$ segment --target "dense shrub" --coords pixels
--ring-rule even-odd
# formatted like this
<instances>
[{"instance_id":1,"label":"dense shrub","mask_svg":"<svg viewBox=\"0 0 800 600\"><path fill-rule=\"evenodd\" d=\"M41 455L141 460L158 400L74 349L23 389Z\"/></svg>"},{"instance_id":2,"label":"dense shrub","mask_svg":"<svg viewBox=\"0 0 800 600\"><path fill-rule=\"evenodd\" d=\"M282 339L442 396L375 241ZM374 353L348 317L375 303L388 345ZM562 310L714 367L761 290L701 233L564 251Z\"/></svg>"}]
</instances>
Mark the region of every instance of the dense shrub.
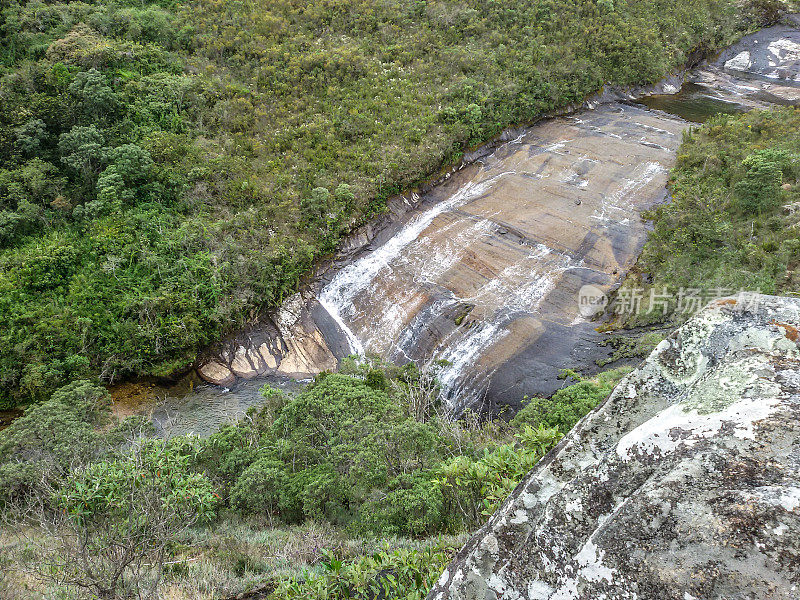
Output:
<instances>
[{"instance_id":1,"label":"dense shrub","mask_svg":"<svg viewBox=\"0 0 800 600\"><path fill-rule=\"evenodd\" d=\"M654 225L636 269L637 273L627 279L623 289L642 298L641 311L624 314L620 321L630 326L668 320L680 323L716 296L734 294L741 290L767 293L798 292L800 285L796 249L800 243L797 207L800 198L797 180L800 169L800 115L795 108L777 108L738 115L717 115L699 128L685 134L670 181L672 201L651 212ZM651 305L650 297L658 298Z\"/></svg>"},{"instance_id":2,"label":"dense shrub","mask_svg":"<svg viewBox=\"0 0 800 600\"><path fill-rule=\"evenodd\" d=\"M48 401L27 410L25 414L0 433L0 505L10 500L20 500L37 490L37 486L43 481L52 483L63 479L73 468L89 463L103 454L103 436L95 429L108 418L108 407L104 400L106 394L105 389L87 381L76 381L56 391Z\"/></svg>"},{"instance_id":3,"label":"dense shrub","mask_svg":"<svg viewBox=\"0 0 800 600\"><path fill-rule=\"evenodd\" d=\"M359 535L429 536L438 533L455 533L478 526L494 510L520 480L582 416L608 395L625 371L613 371L562 389L550 400L532 401L510 425L500 420L480 424L442 422L431 410L419 410L419 400L438 388L426 372L411 366L400 368L368 362L364 364L347 362L343 369L350 374L324 374L292 398L265 387L266 407L235 426L227 426L202 442L193 463L219 485L230 506L245 515L262 515L273 522L300 523L311 519L331 522Z\"/></svg>"},{"instance_id":4,"label":"dense shrub","mask_svg":"<svg viewBox=\"0 0 800 600\"><path fill-rule=\"evenodd\" d=\"M563 388L554 393L552 397L548 399L538 398L526 399L523 408L512 418L512 425L521 428L525 426L555 428L563 434L567 433L580 419L609 395L619 381L629 370L624 368L605 372L592 379L582 379L573 372L569 372L570 377L578 377L579 382Z\"/></svg>"},{"instance_id":5,"label":"dense shrub","mask_svg":"<svg viewBox=\"0 0 800 600\"><path fill-rule=\"evenodd\" d=\"M748 156L741 162L744 173L741 179L734 184L734 206L747 215L760 215L766 211L774 210L780 201L784 170L793 171L791 158L785 151L771 150L759 150Z\"/></svg>"},{"instance_id":6,"label":"dense shrub","mask_svg":"<svg viewBox=\"0 0 800 600\"><path fill-rule=\"evenodd\" d=\"M390 480L402 474L430 467L441 458L442 444L433 425L418 422L405 414L401 407L382 390L377 390L362 380L342 375L326 375L284 404L271 423L264 425L257 457L238 477L230 493L234 504L246 512L265 512L289 522L301 522L309 518L323 518L342 525L351 521L358 508L374 490L384 489Z\"/></svg>"}]
</instances>

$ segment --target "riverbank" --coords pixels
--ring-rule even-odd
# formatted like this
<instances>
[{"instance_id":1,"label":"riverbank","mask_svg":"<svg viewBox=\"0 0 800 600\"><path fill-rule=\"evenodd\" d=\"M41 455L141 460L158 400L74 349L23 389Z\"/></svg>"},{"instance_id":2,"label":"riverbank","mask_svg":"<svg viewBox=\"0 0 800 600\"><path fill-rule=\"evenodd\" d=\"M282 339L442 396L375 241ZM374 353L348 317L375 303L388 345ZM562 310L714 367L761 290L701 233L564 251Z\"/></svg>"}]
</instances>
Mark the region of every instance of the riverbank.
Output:
<instances>
[{"instance_id":1,"label":"riverbank","mask_svg":"<svg viewBox=\"0 0 800 600\"><path fill-rule=\"evenodd\" d=\"M548 395L559 387L558 371L567 366L590 373L611 356L594 322L581 318L577 309L578 291L588 283L607 293L615 289L635 260L648 232L639 215L665 198L664 185L686 122L684 116L699 122L718 112L735 112L798 100L792 82L797 31L789 24L753 34L688 74L687 88L680 92L680 80L663 81L641 101L658 110L643 112L630 105L612 103L593 110L585 109L506 135L513 140L475 154L476 163L464 166L426 194L396 200L396 220L379 232L362 232L346 248L344 264L336 265L293 300L290 314L278 315L276 322L295 322L295 329L283 329L281 342L301 348L308 338L327 365L351 352L370 351L392 360L448 360L454 367L442 376L451 398L463 398L456 411L468 406L512 404L526 395ZM227 378L249 372L272 372L249 334L233 340L214 360ZM609 92L588 104L620 99ZM528 286L539 290L519 304ZM309 375L324 369L306 361ZM736 58L744 52L753 57L748 63ZM519 330L525 313L534 319ZM635 172L642 165L650 165L648 174ZM597 245L610 241L609 252ZM571 231L581 233L570 242Z\"/></svg>"}]
</instances>

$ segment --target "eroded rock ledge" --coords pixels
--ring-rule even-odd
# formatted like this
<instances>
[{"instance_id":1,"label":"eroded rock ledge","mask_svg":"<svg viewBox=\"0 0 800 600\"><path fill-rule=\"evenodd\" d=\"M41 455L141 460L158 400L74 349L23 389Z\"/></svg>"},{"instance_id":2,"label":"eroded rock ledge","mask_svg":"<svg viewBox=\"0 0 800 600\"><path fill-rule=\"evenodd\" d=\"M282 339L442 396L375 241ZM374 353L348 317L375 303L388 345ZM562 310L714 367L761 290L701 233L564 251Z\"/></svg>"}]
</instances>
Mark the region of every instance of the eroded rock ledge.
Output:
<instances>
[{"instance_id":1,"label":"eroded rock ledge","mask_svg":"<svg viewBox=\"0 0 800 600\"><path fill-rule=\"evenodd\" d=\"M643 365L620 383L607 401L590 414L531 472L484 527L464 547L431 592L429 600L556 599L800 599L800 353L799 346L800 300L756 295L717 301L661 343Z\"/></svg>"},{"instance_id":2,"label":"eroded rock ledge","mask_svg":"<svg viewBox=\"0 0 800 600\"><path fill-rule=\"evenodd\" d=\"M240 378L248 380L263 375L276 375L298 379L311 377L325 370L336 370L339 360L349 353L338 328L314 298L305 297L299 293L288 299L272 319L249 332L242 332L223 345L217 356L201 365L196 371L203 380L217 385L230 386Z\"/></svg>"}]
</instances>

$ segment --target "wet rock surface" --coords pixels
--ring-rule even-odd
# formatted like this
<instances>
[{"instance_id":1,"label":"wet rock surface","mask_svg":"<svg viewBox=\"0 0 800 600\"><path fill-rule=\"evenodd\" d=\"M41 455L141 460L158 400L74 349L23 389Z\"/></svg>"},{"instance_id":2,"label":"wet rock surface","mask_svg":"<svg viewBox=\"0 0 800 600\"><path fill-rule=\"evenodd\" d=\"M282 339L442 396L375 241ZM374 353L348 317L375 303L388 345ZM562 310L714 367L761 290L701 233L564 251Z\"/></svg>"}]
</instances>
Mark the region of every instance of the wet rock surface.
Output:
<instances>
[{"instance_id":1,"label":"wet rock surface","mask_svg":"<svg viewBox=\"0 0 800 600\"><path fill-rule=\"evenodd\" d=\"M694 599L797 599L800 595L800 352L799 348L800 304L799 300L755 295L717 301L659 345L643 365L620 383L607 401L582 420L549 455L538 464L491 519L463 548L429 595L429 600L489 600L497 598L526 600L591 599L689 600Z\"/></svg>"},{"instance_id":2,"label":"wet rock surface","mask_svg":"<svg viewBox=\"0 0 800 600\"><path fill-rule=\"evenodd\" d=\"M794 105L800 102L800 33L796 23L771 27L746 37L711 61L703 64L686 74L685 81L679 92L676 87L665 91L678 93L652 94L641 99L642 103L650 107L678 115L690 121L702 122L717 112L729 113L778 105Z\"/></svg>"},{"instance_id":3,"label":"wet rock surface","mask_svg":"<svg viewBox=\"0 0 800 600\"><path fill-rule=\"evenodd\" d=\"M526 393L550 393L559 385L558 370L571 363L584 338L597 339L593 324L579 318L578 291L588 282L608 291L635 261L648 231L638 214L664 198L666 180L685 122L636 107L616 103L574 115L542 122L429 193L429 207L382 246L341 270L319 294L324 306L337 312L365 349L396 361L446 359L450 364L439 377L450 391L454 410L482 401L487 389L491 398L521 398ZM470 312L455 322L462 306L470 305ZM519 358L529 348L530 358Z\"/></svg>"},{"instance_id":4,"label":"wet rock surface","mask_svg":"<svg viewBox=\"0 0 800 600\"><path fill-rule=\"evenodd\" d=\"M703 120L713 113L800 102L800 33L789 24L762 30L686 74L686 87L679 93L682 77L670 77L653 88L647 105L676 112L679 116L620 101L641 96L646 90L604 91L571 115L546 119L531 127L507 130L500 139L465 156L463 168L446 174L436 186L390 199L387 215L355 232L342 245L338 261L300 294L293 296L276 315L216 346L199 368L206 381L229 381L225 368L239 381L264 375L304 378L335 367L349 353L373 353L399 363L411 360L424 363L444 358L449 364L440 375L453 411L518 404L524 396L548 396L560 386L559 371L567 366L591 375L610 353L592 320L579 312L578 291L589 283L605 293L616 288L639 255L649 229L640 214L666 197L665 184L687 120Z\"/></svg>"}]
</instances>

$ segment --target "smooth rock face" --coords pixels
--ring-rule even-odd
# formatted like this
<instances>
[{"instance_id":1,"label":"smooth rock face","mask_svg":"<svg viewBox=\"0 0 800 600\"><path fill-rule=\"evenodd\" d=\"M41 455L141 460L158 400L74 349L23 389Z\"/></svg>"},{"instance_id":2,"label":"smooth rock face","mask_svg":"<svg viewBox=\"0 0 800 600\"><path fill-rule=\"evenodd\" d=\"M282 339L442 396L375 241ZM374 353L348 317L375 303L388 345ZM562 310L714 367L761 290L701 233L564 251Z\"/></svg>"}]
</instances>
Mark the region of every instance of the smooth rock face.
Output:
<instances>
[{"instance_id":1,"label":"smooth rock face","mask_svg":"<svg viewBox=\"0 0 800 600\"><path fill-rule=\"evenodd\" d=\"M607 355L596 325L579 311L579 291L589 284L604 294L616 287L637 258L648 233L640 214L666 197L665 184L687 122L664 112L613 102L567 116L543 120L497 148L479 149L471 158L478 160L423 196L420 211L390 238L337 272L319 294L320 302L349 333L351 351L375 353L395 362L445 360L450 364L439 374L452 411L518 404L524 396L549 396L562 384L557 375L565 366L589 373L596 370L596 360ZM800 30L781 25L753 34L687 76L697 94L715 100L710 110L736 110L800 102ZM666 83L660 90L676 92L678 87Z\"/></svg>"},{"instance_id":2,"label":"smooth rock face","mask_svg":"<svg viewBox=\"0 0 800 600\"><path fill-rule=\"evenodd\" d=\"M620 383L607 401L582 420L549 455L538 464L491 519L462 549L429 595L429 600L495 600L637 599L641 600L740 599L800 599L800 300L755 295L717 301L659 345L643 365Z\"/></svg>"},{"instance_id":3,"label":"smooth rock face","mask_svg":"<svg viewBox=\"0 0 800 600\"><path fill-rule=\"evenodd\" d=\"M450 363L440 375L454 411L479 403L489 388L492 397L521 400L524 394L551 394L560 384L557 375L584 339L598 339L593 324L579 315L578 292L587 283L607 292L634 263L648 231L639 214L665 198L664 187L686 122L640 108L616 103L537 124L429 193L427 207L380 247L339 271L319 295L320 302L349 327L365 350L398 362L443 359Z\"/></svg>"},{"instance_id":4,"label":"smooth rock face","mask_svg":"<svg viewBox=\"0 0 800 600\"><path fill-rule=\"evenodd\" d=\"M212 361L205 364L198 369L199 376L206 382L222 386L227 386L235 383L236 378L231 369L217 361Z\"/></svg>"},{"instance_id":5,"label":"smooth rock face","mask_svg":"<svg viewBox=\"0 0 800 600\"><path fill-rule=\"evenodd\" d=\"M716 60L693 72L686 80L704 87L716 98L748 108L763 108L776 104L797 104L800 100L800 36L800 30L794 27L780 25L764 29L745 37L731 48L724 50Z\"/></svg>"},{"instance_id":6,"label":"smooth rock face","mask_svg":"<svg viewBox=\"0 0 800 600\"><path fill-rule=\"evenodd\" d=\"M309 378L325 370L336 370L339 360L348 354L337 341L326 320L327 313L318 314L317 304L314 299L296 294L286 301L273 322L268 322L251 331L241 333L223 342L215 355L197 369L198 373L205 381L219 385L228 386L236 383L237 379L250 380L263 375L276 375L297 379Z\"/></svg>"}]
</instances>

